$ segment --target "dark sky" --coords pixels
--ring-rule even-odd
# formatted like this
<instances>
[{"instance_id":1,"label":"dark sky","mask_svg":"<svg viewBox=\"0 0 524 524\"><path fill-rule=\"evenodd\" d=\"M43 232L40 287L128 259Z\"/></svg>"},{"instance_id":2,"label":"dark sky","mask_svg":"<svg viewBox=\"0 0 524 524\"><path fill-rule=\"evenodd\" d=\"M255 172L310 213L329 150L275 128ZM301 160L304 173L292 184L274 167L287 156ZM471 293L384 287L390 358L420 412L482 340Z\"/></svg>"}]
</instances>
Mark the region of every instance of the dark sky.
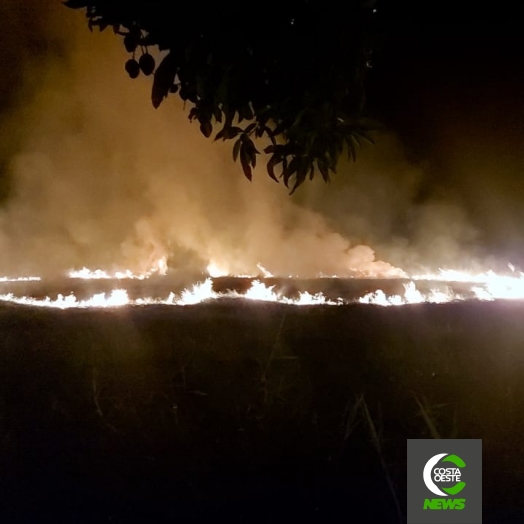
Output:
<instances>
[{"instance_id":1,"label":"dark sky","mask_svg":"<svg viewBox=\"0 0 524 524\"><path fill-rule=\"evenodd\" d=\"M387 1L377 5L378 28L383 37L383 47L375 54L368 92L370 108L380 120L399 135L411 160L427 162L427 184L421 188L420 201L433 197L439 186L443 192L452 192L462 200L493 248L520 253L523 236L520 224L524 224L524 56L524 17L503 4L492 4L482 12L449 20L441 13L434 17L406 9L400 13Z\"/></svg>"},{"instance_id":2,"label":"dark sky","mask_svg":"<svg viewBox=\"0 0 524 524\"><path fill-rule=\"evenodd\" d=\"M371 107L378 110L382 118L400 133L421 148L421 154L431 149L432 136L431 127L447 121L451 125L459 124L459 120L475 117L476 121L470 132L477 133L481 129L500 127L515 128L522 116L524 104L521 94L524 83L524 33L522 26L512 21L491 23L485 19L459 24L435 24L404 20L397 28L392 18L387 18L382 22L385 35L383 48L375 55L369 94Z\"/></svg>"}]
</instances>

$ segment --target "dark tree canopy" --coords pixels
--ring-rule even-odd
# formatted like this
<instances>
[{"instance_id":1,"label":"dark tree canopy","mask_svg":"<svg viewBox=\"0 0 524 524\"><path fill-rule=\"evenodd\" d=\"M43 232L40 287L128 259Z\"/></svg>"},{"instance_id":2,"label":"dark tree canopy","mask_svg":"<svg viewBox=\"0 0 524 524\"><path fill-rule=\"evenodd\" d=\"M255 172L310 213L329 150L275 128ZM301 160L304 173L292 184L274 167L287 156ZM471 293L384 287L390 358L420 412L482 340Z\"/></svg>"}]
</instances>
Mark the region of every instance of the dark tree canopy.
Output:
<instances>
[{"instance_id":1,"label":"dark tree canopy","mask_svg":"<svg viewBox=\"0 0 524 524\"><path fill-rule=\"evenodd\" d=\"M198 121L205 137L233 141L233 159L239 159L245 176L250 180L260 152L256 145L257 139L266 138L267 169L270 177L278 182L280 177L293 193L307 178L319 173L326 182L336 169L338 158L346 152L353 160L362 139L370 140L364 118L364 79L370 62L371 42L366 29L372 16L372 1L348 0L340 7L332 2L313 0L278 1L270 0L255 6L232 2L182 3L165 0L66 0L66 6L85 10L89 27L110 28L123 38L123 43L130 56L124 68L133 79L141 74L152 75L152 103L156 109L167 96L176 94L191 105L189 119ZM163 52L157 64L149 51L155 48Z\"/></svg>"}]
</instances>

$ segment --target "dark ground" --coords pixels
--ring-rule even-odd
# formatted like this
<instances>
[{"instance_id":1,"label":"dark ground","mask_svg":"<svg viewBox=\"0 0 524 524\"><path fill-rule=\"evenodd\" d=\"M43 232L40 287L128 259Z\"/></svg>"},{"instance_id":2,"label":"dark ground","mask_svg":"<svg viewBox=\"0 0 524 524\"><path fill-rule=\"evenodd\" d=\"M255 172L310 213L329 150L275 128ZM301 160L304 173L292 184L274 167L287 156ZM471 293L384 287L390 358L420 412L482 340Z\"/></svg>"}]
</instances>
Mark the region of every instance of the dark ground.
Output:
<instances>
[{"instance_id":1,"label":"dark ground","mask_svg":"<svg viewBox=\"0 0 524 524\"><path fill-rule=\"evenodd\" d=\"M58 311L6 306L0 308L0 522L128 523L133 522L400 522L394 497L405 515L406 438L431 438L432 428L443 438L483 438L484 523L514 523L523 521L524 455L524 304L508 302L405 306L393 309L358 305L334 307L299 307L241 302L237 300L190 306Z\"/></svg>"}]
</instances>

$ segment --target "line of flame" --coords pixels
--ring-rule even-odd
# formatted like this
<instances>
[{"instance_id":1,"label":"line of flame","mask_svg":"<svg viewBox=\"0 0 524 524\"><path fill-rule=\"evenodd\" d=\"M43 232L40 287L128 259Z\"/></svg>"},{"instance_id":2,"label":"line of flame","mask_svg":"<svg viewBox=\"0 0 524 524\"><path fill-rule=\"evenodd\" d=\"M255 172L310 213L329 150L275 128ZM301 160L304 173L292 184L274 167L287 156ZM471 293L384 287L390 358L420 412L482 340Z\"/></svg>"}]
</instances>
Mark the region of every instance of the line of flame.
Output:
<instances>
[{"instance_id":1,"label":"line of flame","mask_svg":"<svg viewBox=\"0 0 524 524\"><path fill-rule=\"evenodd\" d=\"M11 293L0 295L0 301L29 306L64 309L77 308L110 308L126 306L141 306L154 304L180 306L191 305L224 298L274 302L299 305L316 305L320 304L331 305L342 304L342 301L329 300L321 293L313 295L307 292L300 293L298 299L293 299L282 296L273 291L274 286L267 286L259 281L254 281L245 294L235 292L217 293L212 289L213 281L209 278L203 282L195 284L191 288L183 290L179 297L172 292L166 299L159 299L150 297L131 299L125 289L117 289L108 294L104 293L95 294L90 299L80 300L72 293L68 296L58 295L56 299L47 298L39 299L25 296L17 297Z\"/></svg>"},{"instance_id":2,"label":"line of flame","mask_svg":"<svg viewBox=\"0 0 524 524\"><path fill-rule=\"evenodd\" d=\"M0 277L0 283L9 282L22 282L37 281L41 281L41 277L32 276L28 276L26 277Z\"/></svg>"},{"instance_id":3,"label":"line of flame","mask_svg":"<svg viewBox=\"0 0 524 524\"><path fill-rule=\"evenodd\" d=\"M289 298L274 291L275 285L269 286L258 280L253 281L250 288L244 293L231 291L220 293L214 291L211 277L184 290L178 295L171 293L164 299L149 297L131 299L125 289L117 289L108 294L104 293L96 294L87 299L79 299L72 293L67 296L59 295L55 298L46 297L41 299L25 296L16 296L12 293L0 295L0 301L23 305L63 309L74 308L109 308L127 306L140 306L154 304L181 306L201 303L212 300L230 298L298 305L338 305L351 303L370 304L382 306L395 306L425 303L442 303L475 299L485 301L500 300L524 300L524 273L516 272L512 266L513 275L498 275L492 271L474 274L453 270L442 270L436 274L418 275L404 285L404 293L397 295L388 295L380 289L354 300L328 299L321 293L313 295L307 292L300 293L298 298ZM152 274L165 272L165 261L147 273L138 275L129 271L110 274L100 270L92 271L85 268L79 271L73 271L69 273L70 278L83 279L111 279L136 278L141 280L148 277ZM422 281L436 281L452 283L471 284L467 290L467 296L456 292L448 286L444 289L419 290L416 283ZM22 277L16 278L0 277L0 282L40 281L40 277Z\"/></svg>"},{"instance_id":4,"label":"line of flame","mask_svg":"<svg viewBox=\"0 0 524 524\"><path fill-rule=\"evenodd\" d=\"M167 272L167 261L166 257L162 257L147 271L140 273L134 273L129 270L109 272L100 269L92 270L85 267L79 270L70 270L68 273L68 277L72 279L92 280L107 279L118 279L116 280L131 279L143 280L155 275L165 275Z\"/></svg>"}]
</instances>

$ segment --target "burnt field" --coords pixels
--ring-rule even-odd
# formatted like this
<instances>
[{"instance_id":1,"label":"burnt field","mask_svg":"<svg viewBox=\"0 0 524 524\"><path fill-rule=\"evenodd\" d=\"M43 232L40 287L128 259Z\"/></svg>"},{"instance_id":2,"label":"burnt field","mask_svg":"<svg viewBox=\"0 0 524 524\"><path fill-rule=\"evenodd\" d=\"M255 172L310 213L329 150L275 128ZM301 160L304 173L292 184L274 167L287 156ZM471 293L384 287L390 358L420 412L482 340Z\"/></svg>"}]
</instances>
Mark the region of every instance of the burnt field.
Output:
<instances>
[{"instance_id":1,"label":"burnt field","mask_svg":"<svg viewBox=\"0 0 524 524\"><path fill-rule=\"evenodd\" d=\"M222 300L191 306L126 307L106 310L57 310L8 305L0 306L0 522L208 522L214 519L230 522L405 522L406 438L483 438L484 522L522 522L524 507L521 495L524 484L524 303L516 302L426 304L385 308L367 305L325 306L295 306L237 300Z\"/></svg>"}]
</instances>

